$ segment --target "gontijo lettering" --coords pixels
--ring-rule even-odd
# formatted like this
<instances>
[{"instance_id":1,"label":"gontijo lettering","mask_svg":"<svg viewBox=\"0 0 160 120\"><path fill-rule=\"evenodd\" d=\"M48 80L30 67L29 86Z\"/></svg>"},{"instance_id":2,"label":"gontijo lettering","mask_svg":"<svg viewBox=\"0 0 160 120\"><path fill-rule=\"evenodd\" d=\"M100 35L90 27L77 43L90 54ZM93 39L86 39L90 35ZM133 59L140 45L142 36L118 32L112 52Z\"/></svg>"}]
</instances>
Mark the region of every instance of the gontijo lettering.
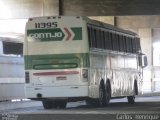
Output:
<instances>
[{"instance_id":1,"label":"gontijo lettering","mask_svg":"<svg viewBox=\"0 0 160 120\"><path fill-rule=\"evenodd\" d=\"M29 37L36 38L34 39L39 38L37 39L46 38L51 38L62 37L63 36L62 32L57 32L53 33L49 32L51 33L33 33L29 34Z\"/></svg>"},{"instance_id":2,"label":"gontijo lettering","mask_svg":"<svg viewBox=\"0 0 160 120\"><path fill-rule=\"evenodd\" d=\"M58 41L67 40L65 41L72 40L82 40L82 28L80 27L75 27L71 28L63 27L65 28L60 28L44 29L35 29L27 30L27 36L39 41L39 40L42 41Z\"/></svg>"}]
</instances>

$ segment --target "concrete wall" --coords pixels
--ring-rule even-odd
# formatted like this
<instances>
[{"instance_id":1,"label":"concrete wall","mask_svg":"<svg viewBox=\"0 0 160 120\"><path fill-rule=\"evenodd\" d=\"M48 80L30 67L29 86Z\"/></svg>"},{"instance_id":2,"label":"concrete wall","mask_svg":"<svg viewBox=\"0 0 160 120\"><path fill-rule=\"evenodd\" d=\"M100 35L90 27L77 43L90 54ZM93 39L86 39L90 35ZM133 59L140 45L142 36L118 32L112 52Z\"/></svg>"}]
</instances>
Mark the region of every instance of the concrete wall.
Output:
<instances>
[{"instance_id":1,"label":"concrete wall","mask_svg":"<svg viewBox=\"0 0 160 120\"><path fill-rule=\"evenodd\" d=\"M149 16L145 15L147 16L143 15L139 16L138 15L136 16L119 16L115 17L117 18L117 22L116 20L118 27L129 28L155 28L160 27L160 21L159 23L160 19L160 15L147 15Z\"/></svg>"},{"instance_id":2,"label":"concrete wall","mask_svg":"<svg viewBox=\"0 0 160 120\"><path fill-rule=\"evenodd\" d=\"M152 35L151 28L139 28L138 32L139 30L139 35L141 39L141 48L143 53L147 55L148 61L148 66L149 64L148 68L150 66L151 68L152 64Z\"/></svg>"}]
</instances>

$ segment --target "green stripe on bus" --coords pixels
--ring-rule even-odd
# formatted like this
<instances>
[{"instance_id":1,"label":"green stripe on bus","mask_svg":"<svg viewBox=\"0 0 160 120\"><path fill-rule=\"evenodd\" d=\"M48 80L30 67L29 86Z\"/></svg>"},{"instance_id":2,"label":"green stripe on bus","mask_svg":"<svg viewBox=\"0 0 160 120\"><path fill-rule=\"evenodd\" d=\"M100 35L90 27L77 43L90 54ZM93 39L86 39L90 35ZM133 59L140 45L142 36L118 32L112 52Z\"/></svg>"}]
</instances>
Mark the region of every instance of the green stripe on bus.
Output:
<instances>
[{"instance_id":1,"label":"green stripe on bus","mask_svg":"<svg viewBox=\"0 0 160 120\"><path fill-rule=\"evenodd\" d=\"M69 30L69 28L59 28L47 29L37 29L27 30L27 36L32 38L38 41L62 41L65 37L65 36L69 37L69 39L73 37L71 36L74 36L73 40L82 40L82 27L71 27L70 29L72 30ZM66 29L67 29L67 33L66 30ZM62 30L63 29L65 30Z\"/></svg>"},{"instance_id":2,"label":"green stripe on bus","mask_svg":"<svg viewBox=\"0 0 160 120\"><path fill-rule=\"evenodd\" d=\"M31 37L37 40L46 41L59 41L63 40L63 39L65 35L60 28L56 28L52 29L39 29L27 30L27 36Z\"/></svg>"},{"instance_id":3,"label":"green stripe on bus","mask_svg":"<svg viewBox=\"0 0 160 120\"><path fill-rule=\"evenodd\" d=\"M74 40L82 40L82 28L80 27L76 27L78 28L71 28L71 29L75 35L73 39Z\"/></svg>"},{"instance_id":4,"label":"green stripe on bus","mask_svg":"<svg viewBox=\"0 0 160 120\"><path fill-rule=\"evenodd\" d=\"M78 53L74 54L61 54L45 55L24 55L25 65L25 70L34 69L40 69L38 70L45 69L53 69L51 68L57 69L74 68L78 68L89 67L89 54L87 53Z\"/></svg>"}]
</instances>

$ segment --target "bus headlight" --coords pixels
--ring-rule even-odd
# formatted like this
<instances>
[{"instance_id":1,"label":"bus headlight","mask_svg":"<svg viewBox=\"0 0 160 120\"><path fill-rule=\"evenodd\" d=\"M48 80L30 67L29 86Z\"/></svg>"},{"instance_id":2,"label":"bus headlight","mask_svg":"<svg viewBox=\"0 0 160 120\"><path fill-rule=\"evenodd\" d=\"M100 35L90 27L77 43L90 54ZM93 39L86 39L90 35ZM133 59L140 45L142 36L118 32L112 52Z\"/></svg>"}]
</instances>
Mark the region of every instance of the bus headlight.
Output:
<instances>
[{"instance_id":1,"label":"bus headlight","mask_svg":"<svg viewBox=\"0 0 160 120\"><path fill-rule=\"evenodd\" d=\"M87 83L88 79L88 69L82 69L82 75L83 81L86 81Z\"/></svg>"}]
</instances>

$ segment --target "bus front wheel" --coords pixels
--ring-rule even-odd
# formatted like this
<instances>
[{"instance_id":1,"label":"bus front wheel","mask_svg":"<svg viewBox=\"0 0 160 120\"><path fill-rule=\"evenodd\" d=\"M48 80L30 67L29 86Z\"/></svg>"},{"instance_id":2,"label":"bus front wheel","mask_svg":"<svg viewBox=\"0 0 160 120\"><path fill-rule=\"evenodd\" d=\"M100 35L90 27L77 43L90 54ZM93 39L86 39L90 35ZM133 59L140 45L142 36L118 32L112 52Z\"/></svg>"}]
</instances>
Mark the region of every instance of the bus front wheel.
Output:
<instances>
[{"instance_id":1,"label":"bus front wheel","mask_svg":"<svg viewBox=\"0 0 160 120\"><path fill-rule=\"evenodd\" d=\"M138 95L138 89L137 80L135 80L134 83L134 95L132 96L127 96L128 102L130 104L134 104L135 102L135 95Z\"/></svg>"}]
</instances>

